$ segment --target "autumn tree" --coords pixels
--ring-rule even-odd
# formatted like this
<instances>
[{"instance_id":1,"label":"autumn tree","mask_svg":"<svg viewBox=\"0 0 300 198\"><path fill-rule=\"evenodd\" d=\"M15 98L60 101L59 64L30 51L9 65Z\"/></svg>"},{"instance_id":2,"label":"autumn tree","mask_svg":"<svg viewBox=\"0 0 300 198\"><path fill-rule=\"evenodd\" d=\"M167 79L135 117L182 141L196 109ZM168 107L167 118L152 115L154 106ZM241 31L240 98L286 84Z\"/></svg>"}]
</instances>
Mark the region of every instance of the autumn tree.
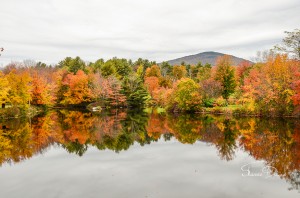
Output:
<instances>
[{"instance_id":1,"label":"autumn tree","mask_svg":"<svg viewBox=\"0 0 300 198\"><path fill-rule=\"evenodd\" d=\"M6 75L10 73L11 71L16 70L17 70L17 64L15 63L10 63L3 68L2 69L3 74Z\"/></svg>"},{"instance_id":2,"label":"autumn tree","mask_svg":"<svg viewBox=\"0 0 300 198\"><path fill-rule=\"evenodd\" d=\"M56 104L61 104L61 101L63 101L65 96L63 95L68 91L69 87L64 82L64 80L69 73L64 69L59 69L53 73L54 87L53 89L54 93L54 100Z\"/></svg>"},{"instance_id":3,"label":"autumn tree","mask_svg":"<svg viewBox=\"0 0 300 198\"><path fill-rule=\"evenodd\" d=\"M219 82L221 83L222 89L222 94L223 98L227 100L231 94L233 94L235 90L236 86L235 71L233 67L230 65L232 65L232 61L230 56L226 55L221 57L217 60L215 79Z\"/></svg>"},{"instance_id":4,"label":"autumn tree","mask_svg":"<svg viewBox=\"0 0 300 198\"><path fill-rule=\"evenodd\" d=\"M154 90L159 88L159 78L155 76L149 76L151 77L147 77L146 76L145 81L144 83L148 90L151 96L153 97L153 94Z\"/></svg>"},{"instance_id":5,"label":"autumn tree","mask_svg":"<svg viewBox=\"0 0 300 198\"><path fill-rule=\"evenodd\" d=\"M157 78L161 77L161 72L159 66L155 65L152 65L152 66L146 69L145 77L157 77Z\"/></svg>"},{"instance_id":6,"label":"autumn tree","mask_svg":"<svg viewBox=\"0 0 300 198\"><path fill-rule=\"evenodd\" d=\"M110 76L107 80L108 80L107 94L106 96L109 103L109 105L114 106L125 106L126 104L126 97L123 93L122 82L115 77L114 76Z\"/></svg>"},{"instance_id":7,"label":"autumn tree","mask_svg":"<svg viewBox=\"0 0 300 198\"><path fill-rule=\"evenodd\" d=\"M203 80L199 83L201 87L201 93L203 102L206 107L212 107L214 103L216 98L220 97L222 93L222 88L221 83L217 81L213 78L210 78L206 80Z\"/></svg>"},{"instance_id":8,"label":"autumn tree","mask_svg":"<svg viewBox=\"0 0 300 198\"><path fill-rule=\"evenodd\" d=\"M163 76L159 78L159 86L161 87L168 88L172 88L172 84L173 84L172 80L170 76L167 76L163 77Z\"/></svg>"},{"instance_id":9,"label":"autumn tree","mask_svg":"<svg viewBox=\"0 0 300 198\"><path fill-rule=\"evenodd\" d=\"M179 66L174 66L172 72L172 74L175 80L179 80L184 77L186 76L187 72L186 67L183 65Z\"/></svg>"},{"instance_id":10,"label":"autumn tree","mask_svg":"<svg viewBox=\"0 0 300 198\"><path fill-rule=\"evenodd\" d=\"M82 70L78 70L76 74L67 74L62 83L66 88L67 89L63 94L64 98L63 99L60 103L64 105L76 105L88 102L92 102L93 98L91 87L89 81L88 75L85 74Z\"/></svg>"},{"instance_id":11,"label":"autumn tree","mask_svg":"<svg viewBox=\"0 0 300 198\"><path fill-rule=\"evenodd\" d=\"M240 84L243 84L244 80L245 77L249 74L252 64L248 61L242 61L237 67L237 76L240 82Z\"/></svg>"},{"instance_id":12,"label":"autumn tree","mask_svg":"<svg viewBox=\"0 0 300 198\"><path fill-rule=\"evenodd\" d=\"M97 73L92 75L91 80L92 78L92 91L96 101L104 101L107 95L108 83L108 82L107 78L103 77L99 72Z\"/></svg>"},{"instance_id":13,"label":"autumn tree","mask_svg":"<svg viewBox=\"0 0 300 198\"><path fill-rule=\"evenodd\" d=\"M26 71L19 73L18 74L16 70L13 70L7 75L7 79L11 88L9 91L8 98L9 96L9 101L14 105L19 105L27 107L31 100L31 88L32 90L31 84L31 80L32 80L28 72Z\"/></svg>"},{"instance_id":14,"label":"autumn tree","mask_svg":"<svg viewBox=\"0 0 300 198\"><path fill-rule=\"evenodd\" d=\"M9 101L9 92L11 88L10 87L9 82L4 74L0 71L0 102L2 106L2 108L4 108L6 103L10 102Z\"/></svg>"},{"instance_id":15,"label":"autumn tree","mask_svg":"<svg viewBox=\"0 0 300 198\"><path fill-rule=\"evenodd\" d=\"M294 84L293 88L294 86L295 95L294 93L292 100L293 98L293 104L296 106L296 110L299 115L300 111L300 72L298 72L297 71L296 76L298 79L292 84Z\"/></svg>"},{"instance_id":16,"label":"autumn tree","mask_svg":"<svg viewBox=\"0 0 300 198\"><path fill-rule=\"evenodd\" d=\"M33 76L32 77L32 86L31 97L32 99L31 104L36 105L49 105L52 101L52 99L50 91L52 91L49 84L47 84L46 80L40 76L39 76L37 72L34 72Z\"/></svg>"},{"instance_id":17,"label":"autumn tree","mask_svg":"<svg viewBox=\"0 0 300 198\"><path fill-rule=\"evenodd\" d=\"M114 76L103 77L101 74L95 74L93 77L93 89L92 89L95 99L103 105L114 106L125 106L126 104L126 100L125 91L122 86L122 82L117 78ZM130 94L132 93L127 93Z\"/></svg>"},{"instance_id":18,"label":"autumn tree","mask_svg":"<svg viewBox=\"0 0 300 198\"><path fill-rule=\"evenodd\" d=\"M198 63L196 68L197 68L195 72L197 72L195 79L198 83L199 82L209 79L212 75L212 68L211 64L207 63L204 65ZM194 73L193 75L195 75Z\"/></svg>"},{"instance_id":19,"label":"autumn tree","mask_svg":"<svg viewBox=\"0 0 300 198\"><path fill-rule=\"evenodd\" d=\"M175 87L169 100L168 108L171 110L176 111L196 111L200 108L202 103L202 99L200 93L199 94L200 88L201 87L197 84L191 79L187 78L182 78Z\"/></svg>"},{"instance_id":20,"label":"autumn tree","mask_svg":"<svg viewBox=\"0 0 300 198\"><path fill-rule=\"evenodd\" d=\"M160 87L158 88L153 91L153 95L152 97L154 100L156 105L162 107L167 107L167 106L170 101L170 99L172 95L173 90L172 88L164 87Z\"/></svg>"},{"instance_id":21,"label":"autumn tree","mask_svg":"<svg viewBox=\"0 0 300 198\"><path fill-rule=\"evenodd\" d=\"M245 79L243 88L244 96L252 97L255 101L261 113L271 115L289 115L293 110L293 99L295 93L293 85L297 80L297 75L295 75L299 70L299 62L292 60L288 59L287 55L277 55L274 57L269 57L268 61L264 64L260 64L252 69L249 74Z\"/></svg>"}]
</instances>

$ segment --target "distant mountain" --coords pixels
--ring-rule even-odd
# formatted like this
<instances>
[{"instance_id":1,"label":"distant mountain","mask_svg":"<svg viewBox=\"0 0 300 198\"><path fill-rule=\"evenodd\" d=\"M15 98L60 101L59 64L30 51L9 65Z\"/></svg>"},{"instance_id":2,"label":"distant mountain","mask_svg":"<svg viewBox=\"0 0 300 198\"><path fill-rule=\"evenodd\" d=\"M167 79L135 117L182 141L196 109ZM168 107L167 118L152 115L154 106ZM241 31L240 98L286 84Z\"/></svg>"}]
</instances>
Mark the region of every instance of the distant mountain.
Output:
<instances>
[{"instance_id":1,"label":"distant mountain","mask_svg":"<svg viewBox=\"0 0 300 198\"><path fill-rule=\"evenodd\" d=\"M226 54L215 52L204 52L202 53L196 54L183 57L172 60L167 61L169 64L174 65L179 65L183 62L186 62L184 63L194 65L200 62L203 64L204 64L208 63L214 66L215 65L216 65L217 58L221 56L223 56ZM232 60L234 65L238 65L240 63L244 61L247 61L251 63L251 61L241 58L230 55L232 56Z\"/></svg>"}]
</instances>

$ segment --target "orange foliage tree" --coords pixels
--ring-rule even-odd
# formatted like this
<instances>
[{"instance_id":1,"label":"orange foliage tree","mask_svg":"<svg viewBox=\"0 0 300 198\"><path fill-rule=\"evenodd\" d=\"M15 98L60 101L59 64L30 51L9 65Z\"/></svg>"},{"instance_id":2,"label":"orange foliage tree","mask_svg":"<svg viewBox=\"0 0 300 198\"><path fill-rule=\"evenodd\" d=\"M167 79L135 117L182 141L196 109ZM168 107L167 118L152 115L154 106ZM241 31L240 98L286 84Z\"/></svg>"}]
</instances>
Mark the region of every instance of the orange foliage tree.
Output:
<instances>
[{"instance_id":1,"label":"orange foliage tree","mask_svg":"<svg viewBox=\"0 0 300 198\"><path fill-rule=\"evenodd\" d=\"M52 101L50 85L46 83L45 79L39 76L37 72L34 72L33 76L32 77L32 90L31 95L32 99L31 104L36 105L49 105Z\"/></svg>"},{"instance_id":2,"label":"orange foliage tree","mask_svg":"<svg viewBox=\"0 0 300 198\"><path fill-rule=\"evenodd\" d=\"M159 77L157 78L161 77L161 72L159 66L155 65L151 66L151 67L146 69L145 76L146 77Z\"/></svg>"},{"instance_id":3,"label":"orange foliage tree","mask_svg":"<svg viewBox=\"0 0 300 198\"><path fill-rule=\"evenodd\" d=\"M172 72L172 74L175 80L178 80L186 76L187 75L187 71L185 66L183 65L179 66L174 66Z\"/></svg>"},{"instance_id":4,"label":"orange foliage tree","mask_svg":"<svg viewBox=\"0 0 300 198\"><path fill-rule=\"evenodd\" d=\"M249 76L246 77L244 81L244 85L242 88L244 93L244 97L253 98L257 104L257 109L258 107L261 113L271 113L271 115L288 115L292 113L293 109L293 97L295 100L295 92L293 86L293 82L296 82L297 76L295 74L299 68L299 63L293 60L288 59L286 55L277 55L274 57L270 56L265 64L259 64L250 71Z\"/></svg>"},{"instance_id":5,"label":"orange foliage tree","mask_svg":"<svg viewBox=\"0 0 300 198\"><path fill-rule=\"evenodd\" d=\"M152 76L148 77L146 77L145 80L144 85L145 83L145 88L146 86L148 90L152 98L153 98L153 92L157 89L159 88L159 81L158 77Z\"/></svg>"},{"instance_id":6,"label":"orange foliage tree","mask_svg":"<svg viewBox=\"0 0 300 198\"><path fill-rule=\"evenodd\" d=\"M61 104L67 105L71 104L74 105L92 101L93 100L93 96L89 79L88 75L85 74L82 70L78 70L76 74L68 74L63 81L63 85L67 86L67 91L63 94L64 98L61 102Z\"/></svg>"}]
</instances>

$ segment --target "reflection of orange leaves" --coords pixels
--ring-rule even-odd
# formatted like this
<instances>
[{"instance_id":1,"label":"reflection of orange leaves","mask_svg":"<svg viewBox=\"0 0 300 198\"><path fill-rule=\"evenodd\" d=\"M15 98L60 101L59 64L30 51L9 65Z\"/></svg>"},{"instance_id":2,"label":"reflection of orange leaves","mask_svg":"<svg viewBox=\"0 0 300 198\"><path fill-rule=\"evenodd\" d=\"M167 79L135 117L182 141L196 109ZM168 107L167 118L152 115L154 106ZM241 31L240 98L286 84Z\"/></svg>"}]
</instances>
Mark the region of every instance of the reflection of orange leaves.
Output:
<instances>
[{"instance_id":1,"label":"reflection of orange leaves","mask_svg":"<svg viewBox=\"0 0 300 198\"><path fill-rule=\"evenodd\" d=\"M161 134L165 133L167 130L165 128L164 122L156 114L152 114L148 122L148 124L146 128L147 132L148 135L156 140L160 138Z\"/></svg>"},{"instance_id":2,"label":"reflection of orange leaves","mask_svg":"<svg viewBox=\"0 0 300 198\"><path fill-rule=\"evenodd\" d=\"M65 132L64 130L65 136L66 134L67 139L73 142L79 141L78 142L81 144L85 144L90 137L89 133L86 131L78 131L70 130L66 130Z\"/></svg>"},{"instance_id":3,"label":"reflection of orange leaves","mask_svg":"<svg viewBox=\"0 0 300 198\"><path fill-rule=\"evenodd\" d=\"M295 127L294 133L293 136L295 142L299 144L300 144L300 124L297 124Z\"/></svg>"},{"instance_id":4,"label":"reflection of orange leaves","mask_svg":"<svg viewBox=\"0 0 300 198\"><path fill-rule=\"evenodd\" d=\"M45 117L38 117L37 120L37 122L33 127L34 140L38 146L39 147L48 146L49 138L52 135L50 129L49 131L49 127L48 123L45 122L50 121Z\"/></svg>"},{"instance_id":5,"label":"reflection of orange leaves","mask_svg":"<svg viewBox=\"0 0 300 198\"><path fill-rule=\"evenodd\" d=\"M61 129L57 122L58 122L57 114L55 112L51 112L46 115L47 116L41 117L37 117L32 120L32 132L33 136L32 138L35 143L36 149L37 151L47 147L55 142L62 142L63 138L63 136L61 132Z\"/></svg>"},{"instance_id":6,"label":"reflection of orange leaves","mask_svg":"<svg viewBox=\"0 0 300 198\"><path fill-rule=\"evenodd\" d=\"M295 126L294 135L293 133L293 138L295 143L293 147L293 151L295 155L294 162L294 163L299 170L300 168L300 125L299 123Z\"/></svg>"},{"instance_id":7,"label":"reflection of orange leaves","mask_svg":"<svg viewBox=\"0 0 300 198\"><path fill-rule=\"evenodd\" d=\"M95 119L97 119L91 115L93 114L89 113L84 113L76 111L69 111L71 112L66 112L66 117L64 120L64 124L68 125L68 129L64 131L64 133L67 139L73 141L73 142L77 140L80 144L83 144L87 142L87 140L88 140L92 139L91 135L92 135L91 131L94 127Z\"/></svg>"}]
</instances>

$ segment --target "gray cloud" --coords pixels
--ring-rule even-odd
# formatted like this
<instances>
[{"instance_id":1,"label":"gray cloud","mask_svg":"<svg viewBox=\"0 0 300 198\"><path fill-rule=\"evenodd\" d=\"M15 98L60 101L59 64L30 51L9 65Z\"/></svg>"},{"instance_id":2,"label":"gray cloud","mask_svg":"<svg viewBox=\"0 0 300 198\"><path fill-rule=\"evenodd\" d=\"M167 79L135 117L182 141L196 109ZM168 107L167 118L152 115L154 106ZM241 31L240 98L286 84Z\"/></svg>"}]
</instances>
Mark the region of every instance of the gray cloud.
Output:
<instances>
[{"instance_id":1,"label":"gray cloud","mask_svg":"<svg viewBox=\"0 0 300 198\"><path fill-rule=\"evenodd\" d=\"M19 0L1 1L0 14L0 45L6 49L0 58L0 66L12 60L31 59L40 60L50 63L56 62L67 56L80 56L87 61L93 61L99 58L110 58L114 56L136 59L140 57L158 61L166 60L186 55L212 50L231 54L245 58L249 58L255 55L256 51L270 48L284 37L284 30L291 31L299 26L300 16L300 0L280 0L276 1L270 0L188 0L184 1L164 0L154 0L150 1L142 0L89 0L85 1L73 0L29 0L25 1Z\"/></svg>"}]
</instances>

